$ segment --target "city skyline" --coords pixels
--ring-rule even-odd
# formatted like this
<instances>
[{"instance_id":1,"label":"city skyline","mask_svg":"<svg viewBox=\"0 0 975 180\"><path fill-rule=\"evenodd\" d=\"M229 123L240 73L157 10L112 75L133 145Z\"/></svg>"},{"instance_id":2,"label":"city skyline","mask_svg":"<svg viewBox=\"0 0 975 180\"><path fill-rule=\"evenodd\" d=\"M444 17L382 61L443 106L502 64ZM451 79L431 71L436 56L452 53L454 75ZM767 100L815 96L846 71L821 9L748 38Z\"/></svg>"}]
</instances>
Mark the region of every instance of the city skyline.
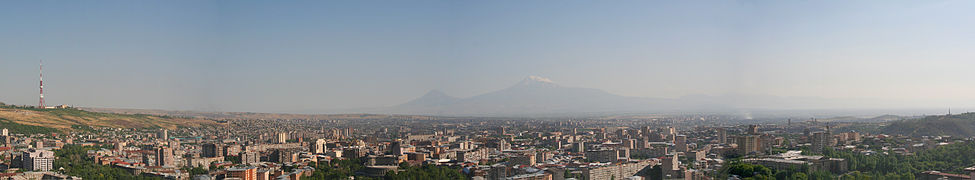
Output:
<instances>
[{"instance_id":1,"label":"city skyline","mask_svg":"<svg viewBox=\"0 0 975 180\"><path fill-rule=\"evenodd\" d=\"M669 98L698 95L744 94L849 99L860 98L904 102L903 107L946 109L953 106L962 111L975 96L966 93L975 89L966 67L974 65L967 47L973 47L972 24L963 23L975 14L966 10L972 2L958 1L926 2L893 1L875 2L727 2L708 4L628 1L611 3L568 1L559 4L503 1L497 2L291 2L287 3L190 1L140 3L119 1L73 2L5 2L1 17L9 26L0 30L0 37L11 43L0 44L0 84L0 102L15 104L37 104L37 60L46 61L46 103L98 107L220 111L286 112L393 106L419 97L433 89L458 97L471 97L505 88L531 75L549 78L564 86L593 88L628 97Z\"/></svg>"},{"instance_id":2,"label":"city skyline","mask_svg":"<svg viewBox=\"0 0 975 180\"><path fill-rule=\"evenodd\" d=\"M0 1L0 172L0 179L338 180L343 179L424 180L718 180L934 179L975 180L975 96L975 51L974 1L840 0L808 1L532 1L498 0L339 1L319 0L271 1L180 0L156 1L94 0L77 1L36 0L28 1Z\"/></svg>"}]
</instances>

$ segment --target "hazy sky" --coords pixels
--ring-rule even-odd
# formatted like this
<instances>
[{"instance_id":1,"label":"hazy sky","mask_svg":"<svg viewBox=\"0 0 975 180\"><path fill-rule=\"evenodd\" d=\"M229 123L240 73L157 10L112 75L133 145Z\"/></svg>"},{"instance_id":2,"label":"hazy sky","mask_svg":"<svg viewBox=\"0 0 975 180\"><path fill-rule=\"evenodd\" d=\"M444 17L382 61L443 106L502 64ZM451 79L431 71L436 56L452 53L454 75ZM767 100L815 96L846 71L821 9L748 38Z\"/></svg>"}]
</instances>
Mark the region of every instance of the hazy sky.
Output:
<instances>
[{"instance_id":1,"label":"hazy sky","mask_svg":"<svg viewBox=\"0 0 975 180\"><path fill-rule=\"evenodd\" d=\"M291 112L318 109L388 106L402 103L436 88L454 96L466 97L505 88L531 75L546 77L566 86L598 88L620 95L646 97L678 97L686 95L738 93L836 98L866 98L912 100L919 107L970 106L975 98L975 6L973 1L714 1L710 3L659 1L225 1L0 1L0 101L15 104L37 104L37 62L44 59L47 103L102 107L227 111Z\"/></svg>"}]
</instances>

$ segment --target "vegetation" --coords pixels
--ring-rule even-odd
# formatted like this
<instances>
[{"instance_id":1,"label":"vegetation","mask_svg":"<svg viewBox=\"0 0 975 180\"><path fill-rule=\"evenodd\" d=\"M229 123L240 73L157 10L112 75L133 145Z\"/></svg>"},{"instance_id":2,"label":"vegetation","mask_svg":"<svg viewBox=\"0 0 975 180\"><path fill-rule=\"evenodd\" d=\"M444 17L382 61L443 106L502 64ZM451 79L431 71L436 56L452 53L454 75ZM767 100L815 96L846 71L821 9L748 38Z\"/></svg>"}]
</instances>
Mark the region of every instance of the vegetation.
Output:
<instances>
[{"instance_id":1,"label":"vegetation","mask_svg":"<svg viewBox=\"0 0 975 180\"><path fill-rule=\"evenodd\" d=\"M909 156L908 155L890 154L889 155L879 154L866 155L849 151L842 151L826 149L823 154L828 157L847 159L849 169L853 171L866 172L871 172L863 175L876 177L878 175L896 174L902 176L906 176L925 171L934 170L951 173L964 173L963 169L975 165L975 143L971 142L965 142L941 146L933 149L921 151Z\"/></svg>"},{"instance_id":2,"label":"vegetation","mask_svg":"<svg viewBox=\"0 0 975 180\"><path fill-rule=\"evenodd\" d=\"M454 168L442 166L428 165L424 165L419 167L413 166L401 166L401 172L395 173L387 173L384 177L384 179L391 180L402 180L425 179L453 179L451 180L467 179L466 175L460 172L460 170Z\"/></svg>"},{"instance_id":3,"label":"vegetation","mask_svg":"<svg viewBox=\"0 0 975 180\"><path fill-rule=\"evenodd\" d=\"M918 152L913 155L886 154L874 154L868 155L854 152L829 149L824 149L823 156L834 158L843 158L847 160L849 172L838 176L839 179L915 179L915 174L925 171L935 170L949 173L964 174L963 169L975 165L975 146L975 142L965 142L952 144ZM722 170L722 174L736 175L744 179L836 179L837 175L826 172L814 172L807 174L805 168L801 168L793 170L771 170L764 166L737 162L732 162Z\"/></svg>"},{"instance_id":4,"label":"vegetation","mask_svg":"<svg viewBox=\"0 0 975 180\"><path fill-rule=\"evenodd\" d=\"M28 125L52 128L60 130L83 131L89 131L94 127L140 128L174 128L182 126L189 127L205 126L214 124L212 121L200 119L175 118L171 117L141 114L125 114L94 112L74 108L52 109L41 109L28 106L0 105L0 118L5 119L10 122Z\"/></svg>"},{"instance_id":5,"label":"vegetation","mask_svg":"<svg viewBox=\"0 0 975 180\"><path fill-rule=\"evenodd\" d=\"M64 170L59 172L61 172L68 175L80 177L84 179L103 179L108 180L123 179L127 180L132 179L138 180L145 179L160 179L134 175L125 170L104 165L101 165L94 163L93 159L87 156L87 151L96 149L93 147L87 147L75 145L66 145L61 149L56 151L55 153L58 158L53 165L56 170L63 168Z\"/></svg>"},{"instance_id":6,"label":"vegetation","mask_svg":"<svg viewBox=\"0 0 975 180\"><path fill-rule=\"evenodd\" d=\"M757 165L738 162L734 162L723 168L722 172L723 172L729 175L734 175L746 180L774 180L778 179L787 180L802 180L811 179L818 180L835 179L836 176L828 172L822 171L818 171L806 174L806 168L785 170L774 170L761 165Z\"/></svg>"},{"instance_id":7,"label":"vegetation","mask_svg":"<svg viewBox=\"0 0 975 180\"><path fill-rule=\"evenodd\" d=\"M736 175L744 179L769 179L773 174L773 170L763 166L737 162L732 164L728 165L727 172L732 175ZM774 179L774 177L771 178Z\"/></svg>"},{"instance_id":8,"label":"vegetation","mask_svg":"<svg viewBox=\"0 0 975 180\"><path fill-rule=\"evenodd\" d=\"M54 128L20 124L0 117L0 127L7 128L9 133L16 134L49 134L55 132L61 132Z\"/></svg>"},{"instance_id":9,"label":"vegetation","mask_svg":"<svg viewBox=\"0 0 975 180\"><path fill-rule=\"evenodd\" d=\"M241 157L239 156L226 156L224 157L226 161L229 161L235 164L241 164L242 162Z\"/></svg>"},{"instance_id":10,"label":"vegetation","mask_svg":"<svg viewBox=\"0 0 975 180\"><path fill-rule=\"evenodd\" d=\"M356 159L346 159L342 160L335 160L329 163L318 164L315 168L317 169L309 179L348 179L348 177L353 176L356 171L359 171L365 168L360 160ZM360 177L356 177L356 179L361 179Z\"/></svg>"},{"instance_id":11,"label":"vegetation","mask_svg":"<svg viewBox=\"0 0 975 180\"><path fill-rule=\"evenodd\" d=\"M191 176L194 175L205 175L209 173L210 172L206 169L202 167L197 167L189 168L185 167L181 170L188 172Z\"/></svg>"},{"instance_id":12,"label":"vegetation","mask_svg":"<svg viewBox=\"0 0 975 180\"><path fill-rule=\"evenodd\" d=\"M927 116L923 118L899 121L895 121L885 128L883 132L894 134L899 134L911 136L945 136L968 137L975 136L975 113L964 113L964 114L937 116Z\"/></svg>"},{"instance_id":13,"label":"vegetation","mask_svg":"<svg viewBox=\"0 0 975 180\"><path fill-rule=\"evenodd\" d=\"M71 129L80 131L85 132L98 132L93 127L85 125L73 125L72 124Z\"/></svg>"}]
</instances>

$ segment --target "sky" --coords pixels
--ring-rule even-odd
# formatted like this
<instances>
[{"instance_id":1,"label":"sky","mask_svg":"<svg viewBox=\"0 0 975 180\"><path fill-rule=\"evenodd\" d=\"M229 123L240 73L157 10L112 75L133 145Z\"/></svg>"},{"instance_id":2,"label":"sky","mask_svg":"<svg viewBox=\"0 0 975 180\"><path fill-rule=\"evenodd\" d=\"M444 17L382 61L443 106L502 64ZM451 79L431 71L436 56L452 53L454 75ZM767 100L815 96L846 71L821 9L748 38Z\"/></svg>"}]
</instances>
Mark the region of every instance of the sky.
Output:
<instances>
[{"instance_id":1,"label":"sky","mask_svg":"<svg viewBox=\"0 0 975 180\"><path fill-rule=\"evenodd\" d=\"M406 102L434 89L459 97L468 97L505 88L531 75L548 78L563 86L596 88L624 96L675 98L688 95L755 94L780 96L898 100L911 103L900 107L930 107L969 106L975 100L975 29L975 1L692 1L371 1L51 1L0 1L0 103L36 105L38 60L44 61L46 103L93 107L218 111L283 112L389 106Z\"/></svg>"}]
</instances>

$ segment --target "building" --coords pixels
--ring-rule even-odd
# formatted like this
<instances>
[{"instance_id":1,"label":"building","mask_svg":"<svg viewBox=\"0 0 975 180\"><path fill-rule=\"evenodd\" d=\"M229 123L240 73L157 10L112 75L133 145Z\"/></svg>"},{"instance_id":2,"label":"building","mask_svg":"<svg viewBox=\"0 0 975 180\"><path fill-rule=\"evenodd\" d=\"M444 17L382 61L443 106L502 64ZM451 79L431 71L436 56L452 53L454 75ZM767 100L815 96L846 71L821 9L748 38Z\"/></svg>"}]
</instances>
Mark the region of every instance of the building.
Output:
<instances>
[{"instance_id":1,"label":"building","mask_svg":"<svg viewBox=\"0 0 975 180\"><path fill-rule=\"evenodd\" d=\"M573 148L574 152L581 153L586 152L585 150L585 146L584 142L580 141L581 142L577 142L573 143Z\"/></svg>"},{"instance_id":2,"label":"building","mask_svg":"<svg viewBox=\"0 0 975 180\"><path fill-rule=\"evenodd\" d=\"M260 162L260 155L258 152L250 151L242 151L244 152L240 152L239 155L241 159L241 163L244 164L255 163Z\"/></svg>"},{"instance_id":3,"label":"building","mask_svg":"<svg viewBox=\"0 0 975 180\"><path fill-rule=\"evenodd\" d=\"M55 156L53 151L31 149L31 150L23 153L22 158L22 164L24 169L32 171L49 171L53 168L53 164L55 160Z\"/></svg>"},{"instance_id":4,"label":"building","mask_svg":"<svg viewBox=\"0 0 975 180\"><path fill-rule=\"evenodd\" d=\"M759 133L759 126L757 125L749 125L747 132L747 134L754 135L758 135Z\"/></svg>"},{"instance_id":5,"label":"building","mask_svg":"<svg viewBox=\"0 0 975 180\"><path fill-rule=\"evenodd\" d=\"M830 133L826 132L817 132L812 134L810 150L815 153L822 153L824 149L825 148L830 146L831 137Z\"/></svg>"},{"instance_id":6,"label":"building","mask_svg":"<svg viewBox=\"0 0 975 180\"><path fill-rule=\"evenodd\" d=\"M586 159L592 162L614 162L622 160L628 160L630 154L629 149L624 148L620 149L613 149L595 150L587 151L585 154Z\"/></svg>"},{"instance_id":7,"label":"building","mask_svg":"<svg viewBox=\"0 0 975 180\"><path fill-rule=\"evenodd\" d=\"M968 173L971 179L971 180L975 180L975 166L971 167L969 167L964 169L964 171Z\"/></svg>"},{"instance_id":8,"label":"building","mask_svg":"<svg viewBox=\"0 0 975 180\"><path fill-rule=\"evenodd\" d=\"M270 161L279 163L283 164L286 163L290 163L297 162L298 158L298 154L296 150L294 149L275 149L270 156L271 160Z\"/></svg>"},{"instance_id":9,"label":"building","mask_svg":"<svg viewBox=\"0 0 975 180\"><path fill-rule=\"evenodd\" d=\"M457 161L466 162L475 162L488 158L489 153L487 148L477 148L479 149L466 150L462 150L456 151L456 155L455 157Z\"/></svg>"},{"instance_id":10,"label":"building","mask_svg":"<svg viewBox=\"0 0 975 180\"><path fill-rule=\"evenodd\" d=\"M678 154L671 154L666 157L662 157L661 160L660 172L659 177L662 179L684 179L686 176L685 171L681 168L680 163L678 159Z\"/></svg>"},{"instance_id":11,"label":"building","mask_svg":"<svg viewBox=\"0 0 975 180\"><path fill-rule=\"evenodd\" d=\"M805 168L807 172L826 171L836 174L842 174L848 172L848 163L845 159L839 158L828 158L820 156L801 155L801 151L789 151L787 152L761 158L753 158L741 160L744 162L761 165L778 170L796 170Z\"/></svg>"},{"instance_id":12,"label":"building","mask_svg":"<svg viewBox=\"0 0 975 180\"><path fill-rule=\"evenodd\" d=\"M510 162L511 165L522 165L535 166L537 162L535 153L525 153L527 154L516 155L518 156L511 157Z\"/></svg>"},{"instance_id":13,"label":"building","mask_svg":"<svg viewBox=\"0 0 975 180\"><path fill-rule=\"evenodd\" d=\"M727 129L723 128L718 128L718 142L721 144L727 144Z\"/></svg>"},{"instance_id":14,"label":"building","mask_svg":"<svg viewBox=\"0 0 975 180\"><path fill-rule=\"evenodd\" d=\"M687 141L687 137L684 135L677 135L675 138L675 143L674 141L675 146L675 150L678 152L685 152L688 150Z\"/></svg>"},{"instance_id":15,"label":"building","mask_svg":"<svg viewBox=\"0 0 975 180\"><path fill-rule=\"evenodd\" d=\"M324 139L317 139L312 145L310 149L311 152L314 153L319 154L323 154L327 152L327 141Z\"/></svg>"},{"instance_id":16,"label":"building","mask_svg":"<svg viewBox=\"0 0 975 180\"><path fill-rule=\"evenodd\" d=\"M223 153L224 149L222 146L216 144L210 143L208 144L204 144L202 147L202 151L201 156L206 157L216 157L221 156L225 153Z\"/></svg>"},{"instance_id":17,"label":"building","mask_svg":"<svg viewBox=\"0 0 975 180\"><path fill-rule=\"evenodd\" d=\"M156 149L156 159L155 164L156 166L169 167L174 167L175 165L175 158L172 149L171 149L167 147L161 147Z\"/></svg>"},{"instance_id":18,"label":"building","mask_svg":"<svg viewBox=\"0 0 975 180\"><path fill-rule=\"evenodd\" d=\"M602 179L622 179L634 176L644 176L648 175L650 168L656 164L652 161L639 161L641 162L629 163L625 163L609 165L605 166L589 167L585 168L582 173L585 178L593 180Z\"/></svg>"},{"instance_id":19,"label":"building","mask_svg":"<svg viewBox=\"0 0 975 180\"><path fill-rule=\"evenodd\" d=\"M212 163L216 162L220 162L225 160L223 156L219 156L217 157L195 157L185 158L186 162L185 166L196 167L200 167L205 169L209 169L209 167Z\"/></svg>"},{"instance_id":20,"label":"building","mask_svg":"<svg viewBox=\"0 0 975 180\"><path fill-rule=\"evenodd\" d=\"M287 133L281 132L282 133L278 133L277 136L276 142L279 144L283 144L287 143L288 138L288 134Z\"/></svg>"},{"instance_id":21,"label":"building","mask_svg":"<svg viewBox=\"0 0 975 180\"><path fill-rule=\"evenodd\" d=\"M746 163L761 165L772 169L779 170L798 170L804 167L808 167L810 172L819 171L824 170L818 168L811 162L800 160L787 159L767 158L758 158L754 159L747 159L741 160Z\"/></svg>"},{"instance_id":22,"label":"building","mask_svg":"<svg viewBox=\"0 0 975 180\"><path fill-rule=\"evenodd\" d=\"M426 153L412 152L411 153L407 153L407 160L413 163L421 163L425 161L426 161Z\"/></svg>"},{"instance_id":23,"label":"building","mask_svg":"<svg viewBox=\"0 0 975 180\"><path fill-rule=\"evenodd\" d=\"M158 137L163 140L164 140L164 141L169 139L168 132L168 130L164 129L163 129L159 132Z\"/></svg>"},{"instance_id":24,"label":"building","mask_svg":"<svg viewBox=\"0 0 975 180\"><path fill-rule=\"evenodd\" d=\"M513 176L505 178L505 180L552 180L554 175L550 173L538 172L537 173L523 174Z\"/></svg>"},{"instance_id":25,"label":"building","mask_svg":"<svg viewBox=\"0 0 975 180\"><path fill-rule=\"evenodd\" d=\"M390 143L390 151L392 155L401 156L403 155L402 146L402 141L397 140Z\"/></svg>"},{"instance_id":26,"label":"building","mask_svg":"<svg viewBox=\"0 0 975 180\"><path fill-rule=\"evenodd\" d=\"M555 153L548 151L540 151L536 153L535 154L536 163L542 163L549 159L551 159L555 157Z\"/></svg>"},{"instance_id":27,"label":"building","mask_svg":"<svg viewBox=\"0 0 975 180\"><path fill-rule=\"evenodd\" d=\"M226 177L229 178L238 178L241 180L257 180L257 167L252 166L248 166L246 167L235 167L227 169L227 172Z\"/></svg>"},{"instance_id":28,"label":"building","mask_svg":"<svg viewBox=\"0 0 975 180\"><path fill-rule=\"evenodd\" d=\"M918 174L917 177L918 180L969 180L973 178L970 175L956 174L945 173L937 171L925 171L923 172Z\"/></svg>"},{"instance_id":29,"label":"building","mask_svg":"<svg viewBox=\"0 0 975 180\"><path fill-rule=\"evenodd\" d=\"M737 136L735 141L738 146L737 150L739 154L746 155L754 153L761 153L760 143L759 140L759 136L755 135L743 135L741 136Z\"/></svg>"},{"instance_id":30,"label":"building","mask_svg":"<svg viewBox=\"0 0 975 180\"><path fill-rule=\"evenodd\" d=\"M508 142L504 140L500 140L498 143L498 150L500 151L509 150L511 145Z\"/></svg>"}]
</instances>

